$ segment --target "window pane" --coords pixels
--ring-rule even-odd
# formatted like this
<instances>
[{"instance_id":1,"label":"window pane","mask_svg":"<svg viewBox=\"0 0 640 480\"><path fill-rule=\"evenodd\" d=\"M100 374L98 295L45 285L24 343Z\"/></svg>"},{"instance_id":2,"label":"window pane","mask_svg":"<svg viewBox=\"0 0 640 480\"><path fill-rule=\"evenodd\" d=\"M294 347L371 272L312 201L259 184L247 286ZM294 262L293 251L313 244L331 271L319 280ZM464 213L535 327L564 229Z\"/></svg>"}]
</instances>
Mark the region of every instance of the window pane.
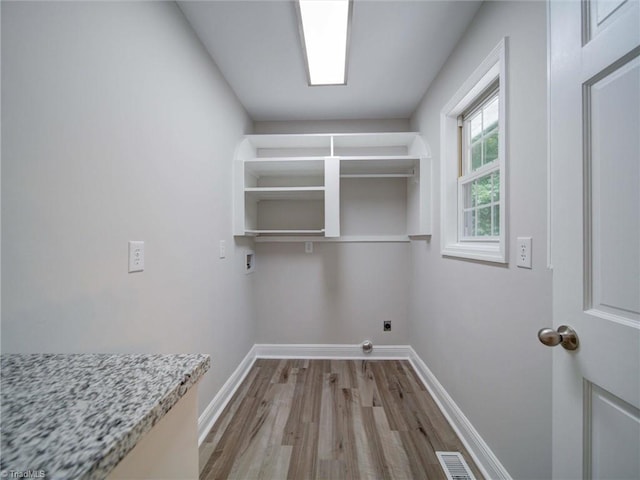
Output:
<instances>
[{"instance_id":1,"label":"window pane","mask_svg":"<svg viewBox=\"0 0 640 480\"><path fill-rule=\"evenodd\" d=\"M475 218L476 210L468 210L470 211L465 211L464 216L464 235L468 237L475 236Z\"/></svg>"},{"instance_id":2,"label":"window pane","mask_svg":"<svg viewBox=\"0 0 640 480\"><path fill-rule=\"evenodd\" d=\"M471 151L471 170L473 171L477 169L482 166L482 142L480 141L472 146Z\"/></svg>"},{"instance_id":3,"label":"window pane","mask_svg":"<svg viewBox=\"0 0 640 480\"><path fill-rule=\"evenodd\" d=\"M477 209L477 227L476 236L492 236L491 221L491 206Z\"/></svg>"},{"instance_id":4,"label":"window pane","mask_svg":"<svg viewBox=\"0 0 640 480\"><path fill-rule=\"evenodd\" d=\"M476 180L473 182L475 189L474 193L477 200L476 203L478 205L483 205L492 202L492 175L490 174Z\"/></svg>"},{"instance_id":5,"label":"window pane","mask_svg":"<svg viewBox=\"0 0 640 480\"><path fill-rule=\"evenodd\" d=\"M493 201L497 203L500 199L500 171L495 171L492 176L493 182Z\"/></svg>"},{"instance_id":6,"label":"window pane","mask_svg":"<svg viewBox=\"0 0 640 480\"><path fill-rule=\"evenodd\" d=\"M498 132L495 128L484 140L484 164L490 163L498 158Z\"/></svg>"},{"instance_id":7,"label":"window pane","mask_svg":"<svg viewBox=\"0 0 640 480\"><path fill-rule=\"evenodd\" d=\"M498 97L496 97L483 108L484 122L484 131L485 135L490 131L497 128L498 124L499 112L499 108Z\"/></svg>"},{"instance_id":8,"label":"window pane","mask_svg":"<svg viewBox=\"0 0 640 480\"><path fill-rule=\"evenodd\" d=\"M482 119L481 110L471 118L469 122L470 130L470 139L471 143L479 139L482 132Z\"/></svg>"},{"instance_id":9,"label":"window pane","mask_svg":"<svg viewBox=\"0 0 640 480\"><path fill-rule=\"evenodd\" d=\"M499 149L499 135L498 131L499 121L499 97L496 95L490 99L483 105L470 118L466 119L463 127L466 131L464 139L466 140L465 150L469 154L465 164L466 173L473 172L484 165L492 162L498 159Z\"/></svg>"},{"instance_id":10,"label":"window pane","mask_svg":"<svg viewBox=\"0 0 640 480\"><path fill-rule=\"evenodd\" d=\"M498 202L499 200L499 172L495 171L461 186L463 192L464 237L499 236L499 223L500 215Z\"/></svg>"},{"instance_id":11,"label":"window pane","mask_svg":"<svg viewBox=\"0 0 640 480\"><path fill-rule=\"evenodd\" d=\"M475 189L474 182L464 185L464 208L470 208L476 206L475 197L476 199L475 193Z\"/></svg>"}]
</instances>

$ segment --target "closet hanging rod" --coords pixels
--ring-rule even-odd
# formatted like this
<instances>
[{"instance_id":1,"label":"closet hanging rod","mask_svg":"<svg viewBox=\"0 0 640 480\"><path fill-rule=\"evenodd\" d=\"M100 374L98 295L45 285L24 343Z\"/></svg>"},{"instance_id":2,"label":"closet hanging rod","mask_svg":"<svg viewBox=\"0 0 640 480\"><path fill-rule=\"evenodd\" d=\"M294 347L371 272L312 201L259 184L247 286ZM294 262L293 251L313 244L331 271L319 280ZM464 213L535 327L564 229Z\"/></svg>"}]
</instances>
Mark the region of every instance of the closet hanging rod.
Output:
<instances>
[{"instance_id":1,"label":"closet hanging rod","mask_svg":"<svg viewBox=\"0 0 640 480\"><path fill-rule=\"evenodd\" d=\"M415 176L415 173L381 173L377 174L371 173L373 174L340 174L340 178L410 178Z\"/></svg>"}]
</instances>

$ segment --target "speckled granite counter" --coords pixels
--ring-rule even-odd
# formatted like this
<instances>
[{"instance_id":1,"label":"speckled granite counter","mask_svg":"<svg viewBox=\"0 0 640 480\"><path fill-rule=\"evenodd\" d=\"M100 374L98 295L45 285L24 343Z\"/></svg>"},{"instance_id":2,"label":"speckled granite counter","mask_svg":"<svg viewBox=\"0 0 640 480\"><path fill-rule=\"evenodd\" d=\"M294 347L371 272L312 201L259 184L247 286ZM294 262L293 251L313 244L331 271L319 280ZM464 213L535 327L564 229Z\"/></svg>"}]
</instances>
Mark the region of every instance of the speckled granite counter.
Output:
<instances>
[{"instance_id":1,"label":"speckled granite counter","mask_svg":"<svg viewBox=\"0 0 640 480\"><path fill-rule=\"evenodd\" d=\"M149 355L55 354L11 354L0 356L1 393L0 416L0 470L2 478L12 478L10 472L44 472L47 479L103 479L131 451L141 437L155 425L203 375L210 368L210 357L203 354Z\"/></svg>"}]
</instances>

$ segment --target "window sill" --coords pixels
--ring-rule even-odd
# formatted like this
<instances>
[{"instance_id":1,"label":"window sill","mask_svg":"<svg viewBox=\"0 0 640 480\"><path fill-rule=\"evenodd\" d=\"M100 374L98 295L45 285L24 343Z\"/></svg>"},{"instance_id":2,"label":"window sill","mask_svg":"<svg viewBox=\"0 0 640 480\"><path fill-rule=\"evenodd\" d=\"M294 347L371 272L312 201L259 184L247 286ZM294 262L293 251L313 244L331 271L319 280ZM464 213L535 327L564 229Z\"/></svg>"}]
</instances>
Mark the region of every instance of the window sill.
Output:
<instances>
[{"instance_id":1,"label":"window sill","mask_svg":"<svg viewBox=\"0 0 640 480\"><path fill-rule=\"evenodd\" d=\"M494 263L506 264L507 262L504 250L500 248L500 243L492 243L466 242L464 243L453 243L445 245L441 252L442 256L452 257L456 257Z\"/></svg>"}]
</instances>

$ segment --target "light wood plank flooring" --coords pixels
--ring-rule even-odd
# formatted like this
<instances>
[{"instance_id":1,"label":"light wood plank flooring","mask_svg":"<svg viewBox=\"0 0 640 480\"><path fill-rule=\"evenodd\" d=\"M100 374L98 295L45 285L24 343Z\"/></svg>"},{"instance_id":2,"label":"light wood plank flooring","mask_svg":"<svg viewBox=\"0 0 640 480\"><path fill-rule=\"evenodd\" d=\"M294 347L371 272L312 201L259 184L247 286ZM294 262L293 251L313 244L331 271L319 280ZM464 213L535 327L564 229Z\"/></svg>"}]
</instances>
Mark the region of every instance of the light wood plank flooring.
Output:
<instances>
[{"instance_id":1,"label":"light wood plank flooring","mask_svg":"<svg viewBox=\"0 0 640 480\"><path fill-rule=\"evenodd\" d=\"M258 359L200 448L200 479L263 479L267 480L286 479L296 480L319 479L446 479L434 451L460 451L478 479L483 478L469 455L416 375L408 361Z\"/></svg>"}]
</instances>

